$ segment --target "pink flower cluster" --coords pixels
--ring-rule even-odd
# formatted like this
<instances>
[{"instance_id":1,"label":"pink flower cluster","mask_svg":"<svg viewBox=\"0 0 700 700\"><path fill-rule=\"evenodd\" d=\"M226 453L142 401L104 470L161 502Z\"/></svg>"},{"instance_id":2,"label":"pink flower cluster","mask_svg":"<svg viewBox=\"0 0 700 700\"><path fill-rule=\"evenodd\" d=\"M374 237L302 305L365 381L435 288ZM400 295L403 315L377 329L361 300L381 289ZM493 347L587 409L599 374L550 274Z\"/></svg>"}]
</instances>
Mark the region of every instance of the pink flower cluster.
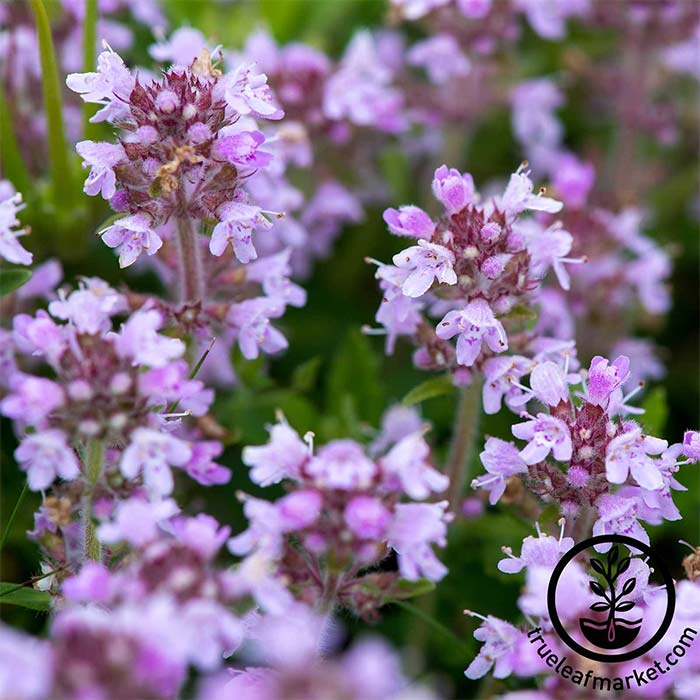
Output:
<instances>
[{"instance_id":1,"label":"pink flower cluster","mask_svg":"<svg viewBox=\"0 0 700 700\"><path fill-rule=\"evenodd\" d=\"M447 502L419 503L433 494L443 492L448 484L447 477L432 466L428 447L420 431L404 435L380 456L369 457L361 445L351 440L335 440L312 452L310 434L306 442L284 420L271 428L269 444L244 448L243 461L251 467L250 478L262 487L281 482L288 488L288 494L272 502L243 496L249 529L229 541L230 551L246 557L240 567L251 570L254 561L258 570L263 562L277 580L286 581L298 598L317 605L326 595L366 616L372 616L376 608L391 597L400 576L410 581L426 578L438 582L447 571L434 554L433 545L444 546L450 516L446 512ZM393 549L398 557L398 571L365 572L386 559ZM268 587L259 580L251 592L259 597ZM411 501L401 502L406 495Z\"/></svg>"},{"instance_id":2,"label":"pink flower cluster","mask_svg":"<svg viewBox=\"0 0 700 700\"><path fill-rule=\"evenodd\" d=\"M627 405L631 395L624 396L622 388L629 376L630 365L628 357L620 356L612 363L598 355L592 360L589 370L578 375L567 374L567 369L551 361L537 363L521 375L514 372L507 379L512 388L509 406L522 408L531 401L537 401L538 412L519 411L525 421L512 426L512 435L527 444L519 449L512 443L494 437L488 438L480 459L487 473L475 479L472 486L489 490L492 505L500 499L511 479L522 479L530 490L546 503L556 503L565 517L573 523L591 513L596 513L593 534L626 534L648 543L649 538L638 519L653 524L682 517L673 502L672 490L685 489L674 477L681 465L697 461L698 453L692 442L694 433L689 430L683 443L668 446L667 441L644 434L641 426L626 416L639 410ZM529 374L529 388L519 381L524 374ZM572 393L571 385L582 384L582 390Z\"/></svg>"},{"instance_id":3,"label":"pink flower cluster","mask_svg":"<svg viewBox=\"0 0 700 700\"><path fill-rule=\"evenodd\" d=\"M82 469L78 454L89 441L100 441L115 448L110 455L112 464L105 475L104 489L123 488L125 479L134 487L142 484L154 498L171 493L173 486L172 466L182 468L203 484L224 483L230 477L229 471L211 460L221 449L217 443L199 443L175 421L171 422L165 406L178 405L182 415L204 416L214 396L199 380L189 379L189 367L182 357L186 347L181 340L164 336L158 332L164 320L158 310L143 308L126 318L117 331L113 331L113 318L128 313L126 298L97 278L84 278L79 288L50 302L48 313L42 309L34 316L19 313L14 319L12 342L18 357L10 363L5 381L9 392L0 405L3 414L13 419L22 440L14 455L27 474L30 488L37 491L49 488L57 477L67 481L78 479Z\"/></svg>"},{"instance_id":4,"label":"pink flower cluster","mask_svg":"<svg viewBox=\"0 0 700 700\"><path fill-rule=\"evenodd\" d=\"M395 255L392 265L379 264L377 273L384 297L375 319L386 328L387 352L392 352L397 336L412 336L419 346L413 359L420 368L457 370L482 365L491 356L508 351L509 341L504 324L518 307L534 304L542 280L550 267L554 270L562 286L567 289L570 281L565 265L582 261L568 257L572 244L572 236L556 223L546 228L535 221L520 218L525 210L557 213L563 205L540 192L535 194L528 172L521 168L512 175L502 196L483 201L475 191L471 176L443 166L436 170L432 184L433 193L444 208L444 216L436 222L417 206L385 210L384 218L392 234L416 238L416 244ZM436 324L427 320L427 315L440 319ZM456 337L456 347L449 341Z\"/></svg>"}]
</instances>

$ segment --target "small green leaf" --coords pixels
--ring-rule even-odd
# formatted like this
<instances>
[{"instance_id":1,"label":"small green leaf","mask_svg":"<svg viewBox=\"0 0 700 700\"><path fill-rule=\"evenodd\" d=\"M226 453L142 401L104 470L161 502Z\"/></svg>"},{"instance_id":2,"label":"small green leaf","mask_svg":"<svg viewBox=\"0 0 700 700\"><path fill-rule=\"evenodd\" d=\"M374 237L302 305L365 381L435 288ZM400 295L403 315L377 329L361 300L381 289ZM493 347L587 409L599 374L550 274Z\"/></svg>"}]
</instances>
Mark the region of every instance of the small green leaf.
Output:
<instances>
[{"instance_id":1,"label":"small green leaf","mask_svg":"<svg viewBox=\"0 0 700 700\"><path fill-rule=\"evenodd\" d=\"M8 269L0 270L0 296L3 296L12 292L27 282L32 277L32 271L24 268L14 268Z\"/></svg>"},{"instance_id":2,"label":"small green leaf","mask_svg":"<svg viewBox=\"0 0 700 700\"><path fill-rule=\"evenodd\" d=\"M434 582L427 579L420 579L416 581L409 581L401 578L391 589L391 598L395 600L405 600L427 594L434 590L436 586Z\"/></svg>"},{"instance_id":3,"label":"small green leaf","mask_svg":"<svg viewBox=\"0 0 700 700\"><path fill-rule=\"evenodd\" d=\"M366 336L358 330L352 330L339 342L339 348L333 359L327 374L326 391L326 404L329 414L339 419L341 431L348 437L359 437L362 433L362 423L376 425L380 419L382 408L385 404L380 358L373 349Z\"/></svg>"},{"instance_id":4,"label":"small green leaf","mask_svg":"<svg viewBox=\"0 0 700 700\"><path fill-rule=\"evenodd\" d=\"M407 406L419 403L432 398L450 393L456 390L450 375L446 374L439 377L427 380L415 387L407 393L403 400L403 404Z\"/></svg>"},{"instance_id":5,"label":"small green leaf","mask_svg":"<svg viewBox=\"0 0 700 700\"><path fill-rule=\"evenodd\" d=\"M291 379L292 387L299 391L304 392L311 390L316 384L320 368L323 360L320 356L316 356L298 366L294 371Z\"/></svg>"},{"instance_id":6,"label":"small green leaf","mask_svg":"<svg viewBox=\"0 0 700 700\"><path fill-rule=\"evenodd\" d=\"M38 590L27 586L18 587L18 584L10 583L0 583L0 603L9 604L40 611L48 611L50 608L51 595L47 592Z\"/></svg>"}]
</instances>

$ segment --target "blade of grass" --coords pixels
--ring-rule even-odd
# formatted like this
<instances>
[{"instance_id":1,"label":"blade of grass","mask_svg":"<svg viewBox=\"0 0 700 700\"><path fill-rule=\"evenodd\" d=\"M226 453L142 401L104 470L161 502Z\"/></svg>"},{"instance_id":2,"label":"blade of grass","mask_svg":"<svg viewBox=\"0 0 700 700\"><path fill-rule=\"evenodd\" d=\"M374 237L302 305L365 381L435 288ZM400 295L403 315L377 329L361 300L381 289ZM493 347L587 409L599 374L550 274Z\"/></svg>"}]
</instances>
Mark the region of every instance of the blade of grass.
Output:
<instances>
[{"instance_id":1,"label":"blade of grass","mask_svg":"<svg viewBox=\"0 0 700 700\"><path fill-rule=\"evenodd\" d=\"M23 194L26 200L31 195L31 179L23 159L13 128L11 113L0 81L0 142L2 146L0 153L4 175L14 186L17 190Z\"/></svg>"},{"instance_id":2,"label":"blade of grass","mask_svg":"<svg viewBox=\"0 0 700 700\"><path fill-rule=\"evenodd\" d=\"M59 74L48 15L42 0L30 0L35 19L39 46L44 104L46 119L54 203L57 210L71 207L74 199L74 195L68 151L65 135Z\"/></svg>"},{"instance_id":3,"label":"blade of grass","mask_svg":"<svg viewBox=\"0 0 700 700\"><path fill-rule=\"evenodd\" d=\"M0 539L0 552L1 552L12 529L13 523L26 495L28 488L26 481L17 500Z\"/></svg>"},{"instance_id":4,"label":"blade of grass","mask_svg":"<svg viewBox=\"0 0 700 700\"><path fill-rule=\"evenodd\" d=\"M392 601L393 604L407 611L413 615L419 618L435 630L439 632L444 636L449 638L461 648L466 648L465 640L460 639L457 635L444 625L433 617L422 610L417 605L402 601Z\"/></svg>"},{"instance_id":5,"label":"blade of grass","mask_svg":"<svg viewBox=\"0 0 700 700\"><path fill-rule=\"evenodd\" d=\"M97 40L98 10L98 0L86 0L84 21L83 26L83 72L93 72L95 65L95 59ZM88 138L92 127L88 120L94 115L96 105L86 102L83 105L83 130L84 138Z\"/></svg>"}]
</instances>

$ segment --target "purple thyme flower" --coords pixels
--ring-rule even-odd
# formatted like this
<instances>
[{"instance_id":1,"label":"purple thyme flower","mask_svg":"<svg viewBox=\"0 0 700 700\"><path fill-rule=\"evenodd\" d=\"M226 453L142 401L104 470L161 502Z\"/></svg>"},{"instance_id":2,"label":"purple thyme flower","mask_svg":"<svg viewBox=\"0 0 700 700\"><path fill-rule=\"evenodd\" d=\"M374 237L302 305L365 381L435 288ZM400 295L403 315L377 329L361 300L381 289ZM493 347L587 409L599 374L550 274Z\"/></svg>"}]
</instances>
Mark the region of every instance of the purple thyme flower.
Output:
<instances>
[{"instance_id":1,"label":"purple thyme flower","mask_svg":"<svg viewBox=\"0 0 700 700\"><path fill-rule=\"evenodd\" d=\"M606 458L606 475L609 481L617 484L624 483L630 474L640 486L646 489L655 490L663 487L663 480L659 469L660 465L658 461L651 459L649 455L660 455L668 446L667 441L650 436L643 435L641 428L632 424L626 431L611 440L607 447Z\"/></svg>"},{"instance_id":2,"label":"purple thyme flower","mask_svg":"<svg viewBox=\"0 0 700 700\"><path fill-rule=\"evenodd\" d=\"M556 460L565 462L571 459L572 453L572 442L569 428L565 422L555 417L540 412L536 418L531 417L529 421L512 426L512 432L515 437L528 441L528 445L519 453L526 464L531 465L541 461L551 453Z\"/></svg>"},{"instance_id":3,"label":"purple thyme flower","mask_svg":"<svg viewBox=\"0 0 700 700\"><path fill-rule=\"evenodd\" d=\"M405 272L406 277L401 286L404 294L413 298L422 296L431 286L435 280L444 284L453 285L457 283L457 277L453 266L455 261L453 253L442 246L423 240L419 240L418 245L407 248L393 257L393 261L397 268Z\"/></svg>"},{"instance_id":4,"label":"purple thyme flower","mask_svg":"<svg viewBox=\"0 0 700 700\"><path fill-rule=\"evenodd\" d=\"M497 438L491 437L487 440L484 451L480 454L481 461L488 474L478 477L472 481L471 488L486 488L489 492L489 501L492 505L496 504L505 491L507 478L522 473L527 473L527 466L517 449L512 442L506 442Z\"/></svg>"},{"instance_id":5,"label":"purple thyme flower","mask_svg":"<svg viewBox=\"0 0 700 700\"><path fill-rule=\"evenodd\" d=\"M101 232L102 239L110 248L119 248L119 263L122 268L133 264L144 250L150 257L159 251L162 245L162 240L153 228L153 222L148 214L142 213L137 213L119 219Z\"/></svg>"},{"instance_id":6,"label":"purple thyme flower","mask_svg":"<svg viewBox=\"0 0 700 700\"><path fill-rule=\"evenodd\" d=\"M396 513L389 528L388 537L390 544L398 552L399 568L403 577L409 580L417 580L422 577L435 581L442 579L447 572L447 568L436 558L431 545L436 544L443 547L446 543L447 524L450 518L446 512L448 505L447 500L431 504L400 504L396 506Z\"/></svg>"},{"instance_id":7,"label":"purple thyme flower","mask_svg":"<svg viewBox=\"0 0 700 700\"><path fill-rule=\"evenodd\" d=\"M502 325L496 318L492 310L486 301L482 299L476 299L468 304L464 309L451 311L447 313L437 327L437 336L446 340L459 334L457 342L457 362L465 366L472 366L481 351L482 342L485 340L489 348L495 352L502 352L508 349L507 338Z\"/></svg>"},{"instance_id":8,"label":"purple thyme flower","mask_svg":"<svg viewBox=\"0 0 700 700\"><path fill-rule=\"evenodd\" d=\"M80 471L80 465L72 448L68 445L65 434L59 430L42 430L42 431L26 437L16 449L14 455L21 468L27 472L29 488L34 491L41 491L49 487L57 477L68 480L76 479Z\"/></svg>"},{"instance_id":9,"label":"purple thyme flower","mask_svg":"<svg viewBox=\"0 0 700 700\"><path fill-rule=\"evenodd\" d=\"M28 231L18 228L19 222L16 214L26 206L22 203L22 195L15 192L10 182L6 180L0 180L0 256L13 264L30 265L33 259L32 254L24 249L17 239Z\"/></svg>"}]
</instances>

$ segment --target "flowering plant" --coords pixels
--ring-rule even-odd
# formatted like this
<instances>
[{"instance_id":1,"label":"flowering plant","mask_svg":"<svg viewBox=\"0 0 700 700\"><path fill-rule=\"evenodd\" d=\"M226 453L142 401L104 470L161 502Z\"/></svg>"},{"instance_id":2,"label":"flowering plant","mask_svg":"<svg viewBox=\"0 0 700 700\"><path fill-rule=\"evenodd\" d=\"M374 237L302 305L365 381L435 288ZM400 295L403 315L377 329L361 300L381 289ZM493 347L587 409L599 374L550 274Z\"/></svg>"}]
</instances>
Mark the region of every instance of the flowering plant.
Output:
<instances>
[{"instance_id":1,"label":"flowering plant","mask_svg":"<svg viewBox=\"0 0 700 700\"><path fill-rule=\"evenodd\" d=\"M0 696L19 700L133 698L251 700L503 697L512 700L582 697L649 667L658 676L639 690L645 697L690 700L700 694L698 649L681 641L700 624L700 542L696 542L699 444L697 405L697 154L698 6L687 0L389 0L385 3L180 3L173 0L31 0L0 5L0 398L2 481L0 492ZM624 659L587 656L588 643ZM633 657L635 644L652 637L656 643ZM666 603L674 580L675 613Z\"/></svg>"}]
</instances>

